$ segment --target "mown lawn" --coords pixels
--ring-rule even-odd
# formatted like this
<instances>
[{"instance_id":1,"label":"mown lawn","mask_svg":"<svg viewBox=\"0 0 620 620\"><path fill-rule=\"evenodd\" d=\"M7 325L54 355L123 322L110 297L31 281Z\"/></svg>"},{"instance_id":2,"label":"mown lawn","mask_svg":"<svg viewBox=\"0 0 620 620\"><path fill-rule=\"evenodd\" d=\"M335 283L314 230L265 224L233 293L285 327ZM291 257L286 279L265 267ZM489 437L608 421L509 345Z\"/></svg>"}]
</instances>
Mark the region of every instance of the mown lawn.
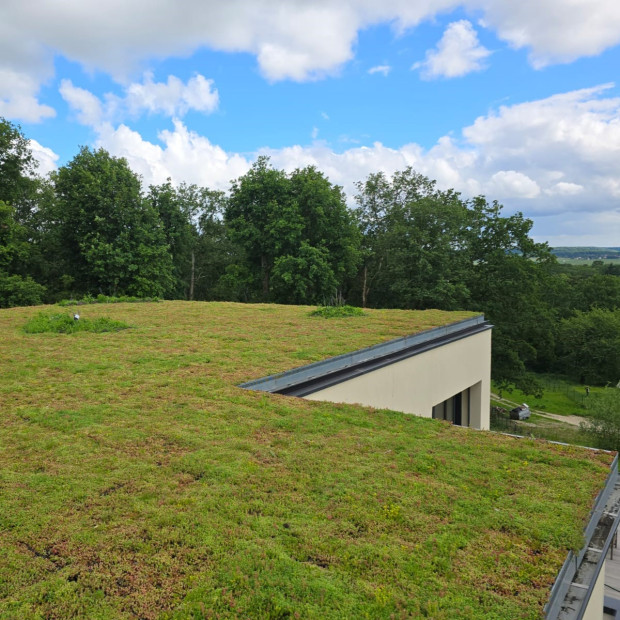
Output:
<instances>
[{"instance_id":1,"label":"mown lawn","mask_svg":"<svg viewBox=\"0 0 620 620\"><path fill-rule=\"evenodd\" d=\"M589 397L586 390L586 386L555 375L540 374L536 376L543 386L544 391L541 397L527 395L513 387L510 391L498 389L496 385L492 385L492 391L510 401L517 403L526 402L532 410L538 410L563 415L571 415L588 416L586 405ZM604 391L605 387L589 386L590 397Z\"/></svg>"},{"instance_id":2,"label":"mown lawn","mask_svg":"<svg viewBox=\"0 0 620 620\"><path fill-rule=\"evenodd\" d=\"M42 308L0 310L0 618L412 618L538 618L568 548L578 548L589 509L610 468L610 454L479 432L397 413L251 392L235 387L238 383L469 316L465 313L368 311L366 316L331 319L308 316L309 307L168 302L81 306L80 316L93 319L104 316L130 324L132 328L110 333L25 334L20 327Z\"/></svg>"}]
</instances>

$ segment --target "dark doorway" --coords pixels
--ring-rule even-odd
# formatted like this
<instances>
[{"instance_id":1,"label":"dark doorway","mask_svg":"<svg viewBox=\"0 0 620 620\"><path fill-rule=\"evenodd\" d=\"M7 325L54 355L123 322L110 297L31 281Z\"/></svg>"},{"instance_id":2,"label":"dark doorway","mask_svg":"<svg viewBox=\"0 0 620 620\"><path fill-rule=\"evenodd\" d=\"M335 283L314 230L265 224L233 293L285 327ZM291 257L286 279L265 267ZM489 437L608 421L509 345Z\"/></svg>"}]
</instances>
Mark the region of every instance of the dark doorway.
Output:
<instances>
[{"instance_id":1,"label":"dark doorway","mask_svg":"<svg viewBox=\"0 0 620 620\"><path fill-rule=\"evenodd\" d=\"M462 425L462 393L457 393L453 398L454 407L453 414L453 423L456 425Z\"/></svg>"}]
</instances>

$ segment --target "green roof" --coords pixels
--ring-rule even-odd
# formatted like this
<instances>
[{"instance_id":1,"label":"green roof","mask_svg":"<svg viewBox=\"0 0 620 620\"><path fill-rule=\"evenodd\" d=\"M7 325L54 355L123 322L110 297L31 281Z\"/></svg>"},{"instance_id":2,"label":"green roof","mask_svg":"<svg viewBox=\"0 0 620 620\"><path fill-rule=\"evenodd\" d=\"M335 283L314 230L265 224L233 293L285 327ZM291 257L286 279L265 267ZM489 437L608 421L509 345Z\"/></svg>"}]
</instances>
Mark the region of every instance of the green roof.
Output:
<instances>
[{"instance_id":1,"label":"green roof","mask_svg":"<svg viewBox=\"0 0 620 620\"><path fill-rule=\"evenodd\" d=\"M0 310L0 617L118 618L287 617L343 618L422 616L437 618L538 617L569 549L581 547L583 529L594 499L609 473L611 454L478 431L384 410L311 401L240 389L239 383L473 316L463 312L368 310L366 316L337 319L312 318L307 307L218 303L165 302L161 303L81 306L82 318L110 317L128 322L133 328L115 333L24 334L20 327L38 311L59 312L58 307Z\"/></svg>"}]
</instances>

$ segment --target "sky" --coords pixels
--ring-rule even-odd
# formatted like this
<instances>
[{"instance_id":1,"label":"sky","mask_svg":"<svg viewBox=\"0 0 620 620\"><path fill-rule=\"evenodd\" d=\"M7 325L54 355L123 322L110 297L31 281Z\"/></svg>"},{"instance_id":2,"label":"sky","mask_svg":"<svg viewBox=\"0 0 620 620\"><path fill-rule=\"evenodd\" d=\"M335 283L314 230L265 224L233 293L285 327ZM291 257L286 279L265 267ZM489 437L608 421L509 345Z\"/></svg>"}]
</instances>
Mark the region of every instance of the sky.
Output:
<instances>
[{"instance_id":1,"label":"sky","mask_svg":"<svg viewBox=\"0 0 620 620\"><path fill-rule=\"evenodd\" d=\"M614 0L279 0L21 0L0 5L0 116L20 125L45 173L70 162L82 146L101 148L126 159L145 185L187 182L225 191L261 155L269 155L274 166L287 171L313 164L344 189L353 206L356 184L379 170L389 175L409 166L432 179L443 189L455 188L467 199L482 194L503 204L505 216L520 211L533 220L532 236L553 246L620 246L620 2Z\"/></svg>"}]
</instances>

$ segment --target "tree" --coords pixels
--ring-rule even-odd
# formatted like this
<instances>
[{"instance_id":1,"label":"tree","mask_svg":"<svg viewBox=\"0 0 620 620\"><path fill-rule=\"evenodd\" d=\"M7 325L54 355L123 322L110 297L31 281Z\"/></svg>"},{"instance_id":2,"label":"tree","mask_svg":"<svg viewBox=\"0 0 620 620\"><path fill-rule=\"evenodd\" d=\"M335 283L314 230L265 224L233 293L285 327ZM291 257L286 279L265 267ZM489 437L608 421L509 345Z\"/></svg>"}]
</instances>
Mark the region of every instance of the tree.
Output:
<instances>
[{"instance_id":1,"label":"tree","mask_svg":"<svg viewBox=\"0 0 620 620\"><path fill-rule=\"evenodd\" d=\"M37 283L29 277L17 274L21 266L27 262L30 251L25 228L15 220L15 209L0 200L0 308L27 305L34 305L39 304L45 291L45 287Z\"/></svg>"},{"instance_id":2,"label":"tree","mask_svg":"<svg viewBox=\"0 0 620 620\"><path fill-rule=\"evenodd\" d=\"M24 224L28 221L36 195L39 181L36 175L36 170L38 163L32 154L29 142L21 132L21 128L0 117L0 199L14 208L17 221Z\"/></svg>"},{"instance_id":3,"label":"tree","mask_svg":"<svg viewBox=\"0 0 620 620\"><path fill-rule=\"evenodd\" d=\"M364 256L361 278L361 299L363 307L367 304L389 307L426 308L430 307L452 309L465 306L468 295L462 276L464 254L461 240L465 227L466 209L456 192L437 190L435 182L408 168L387 179L383 173L370 175L366 182L357 184L358 191L356 215L364 237L362 245Z\"/></svg>"},{"instance_id":4,"label":"tree","mask_svg":"<svg viewBox=\"0 0 620 620\"><path fill-rule=\"evenodd\" d=\"M337 291L341 293L355 275L361 260L360 244L361 234L351 211L347 208L345 196L340 186L332 185L325 175L312 166L301 169L297 169L290 175L291 193L294 201L297 205L303 222L302 241L298 251L298 256L304 256L309 260L309 248L313 248L311 264L316 268L313 272L315 280L313 285L308 288L315 293L308 293L299 303L312 303L322 298L327 299ZM324 268L319 268L320 263Z\"/></svg>"},{"instance_id":5,"label":"tree","mask_svg":"<svg viewBox=\"0 0 620 620\"><path fill-rule=\"evenodd\" d=\"M558 349L557 366L560 371L583 383L600 384L610 383L614 385L620 380L620 309L611 310L595 308L587 312L577 311L574 316L561 321L558 332Z\"/></svg>"},{"instance_id":6,"label":"tree","mask_svg":"<svg viewBox=\"0 0 620 620\"><path fill-rule=\"evenodd\" d=\"M243 248L250 270L260 283L262 300L268 300L270 295L270 278L274 263L278 256L291 254L300 242L303 225L299 212L291 197L289 180L284 172L270 168L268 157L259 157L247 174L232 183L231 192L225 215L231 239Z\"/></svg>"},{"instance_id":7,"label":"tree","mask_svg":"<svg viewBox=\"0 0 620 620\"><path fill-rule=\"evenodd\" d=\"M251 298L289 303L315 303L336 296L337 292L354 273L359 258L359 234L347 209L341 188L332 185L324 175L312 167L296 171L290 175L270 167L268 158L260 157L248 173L233 183L225 214L231 239L244 253L243 269L239 267L234 271L244 278L245 287L253 291Z\"/></svg>"},{"instance_id":8,"label":"tree","mask_svg":"<svg viewBox=\"0 0 620 620\"><path fill-rule=\"evenodd\" d=\"M411 308L463 309L481 311L495 325L493 351L493 377L504 385L515 383L527 393L539 389L532 379L531 367L548 359L554 350L555 317L544 298L548 276L546 266L554 260L546 244L537 244L528 236L533 224L519 213L509 217L502 216L502 206L481 196L465 202L454 190L437 190L436 183L409 168L388 178L382 173L370 175L366 182L357 184L357 217L363 236L364 263L359 278L362 305Z\"/></svg>"},{"instance_id":9,"label":"tree","mask_svg":"<svg viewBox=\"0 0 620 620\"><path fill-rule=\"evenodd\" d=\"M549 283L548 266L556 261L547 244L535 243L530 236L532 222L519 213L506 217L502 215L502 207L497 201L489 202L481 196L468 202L469 215L466 245L468 249L470 266L465 276L470 295L469 309L482 311L494 325L492 367L493 379L503 387L513 384L526 393L539 393L541 388L530 371L535 367L548 367L552 360L555 345L556 315L545 299Z\"/></svg>"},{"instance_id":10,"label":"tree","mask_svg":"<svg viewBox=\"0 0 620 620\"><path fill-rule=\"evenodd\" d=\"M588 434L593 440L595 447L611 450L620 451L620 389L611 387L599 393L592 394L587 400L586 405L589 415L587 419L581 425L582 430Z\"/></svg>"},{"instance_id":11,"label":"tree","mask_svg":"<svg viewBox=\"0 0 620 620\"><path fill-rule=\"evenodd\" d=\"M94 151L84 147L72 161L59 169L54 178L56 200L47 216L55 221L66 273L74 279L76 292L99 292L111 295L126 294L146 296L166 295L172 286L172 260L165 239L163 227L157 213L150 204L141 197L140 180L130 169L125 159L113 157L103 149Z\"/></svg>"}]
</instances>

